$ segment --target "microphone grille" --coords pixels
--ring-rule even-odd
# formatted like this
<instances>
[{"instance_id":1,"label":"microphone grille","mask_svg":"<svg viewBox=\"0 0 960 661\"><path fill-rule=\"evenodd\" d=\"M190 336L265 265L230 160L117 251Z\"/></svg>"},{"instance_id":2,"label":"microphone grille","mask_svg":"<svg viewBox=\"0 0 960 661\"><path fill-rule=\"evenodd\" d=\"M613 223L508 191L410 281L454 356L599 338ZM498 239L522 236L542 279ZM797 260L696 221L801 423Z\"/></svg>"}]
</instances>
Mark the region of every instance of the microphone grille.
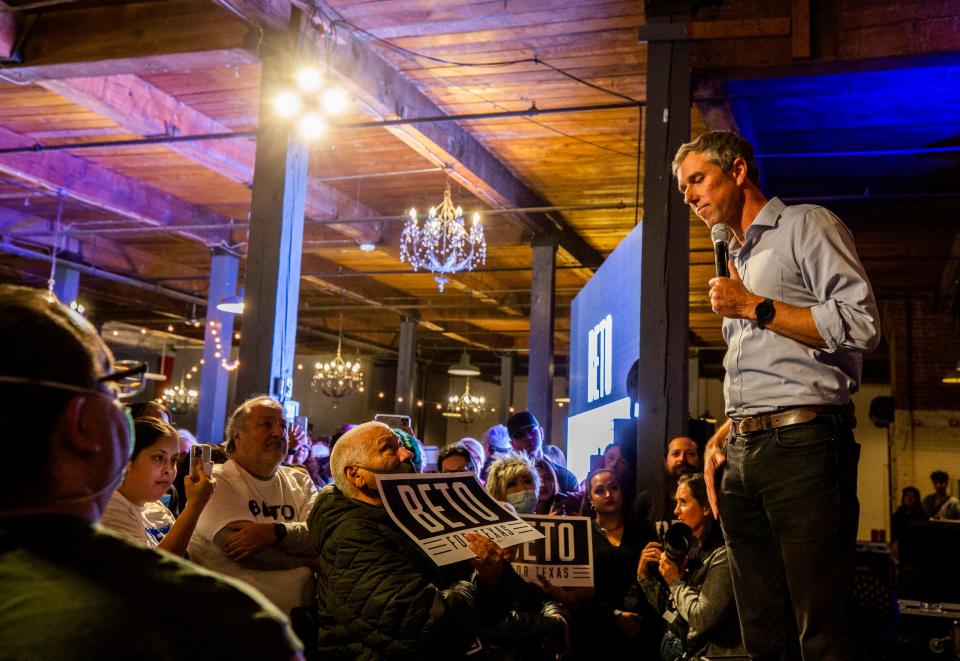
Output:
<instances>
[{"instance_id":1,"label":"microphone grille","mask_svg":"<svg viewBox=\"0 0 960 661\"><path fill-rule=\"evenodd\" d=\"M713 243L716 244L722 242L728 243L732 238L732 232L726 224L718 223L711 228L711 238Z\"/></svg>"}]
</instances>

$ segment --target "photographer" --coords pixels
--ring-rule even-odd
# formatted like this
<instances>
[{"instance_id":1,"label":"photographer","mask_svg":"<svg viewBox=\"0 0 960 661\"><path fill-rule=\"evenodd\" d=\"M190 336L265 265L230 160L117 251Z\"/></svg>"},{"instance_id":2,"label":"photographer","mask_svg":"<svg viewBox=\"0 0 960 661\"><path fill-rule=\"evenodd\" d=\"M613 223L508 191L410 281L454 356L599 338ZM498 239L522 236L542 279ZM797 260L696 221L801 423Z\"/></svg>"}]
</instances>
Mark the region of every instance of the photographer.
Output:
<instances>
[{"instance_id":1,"label":"photographer","mask_svg":"<svg viewBox=\"0 0 960 661\"><path fill-rule=\"evenodd\" d=\"M670 624L661 641L661 654L663 661L672 661L702 654L712 655L743 654L742 645L726 551L720 529L710 511L703 474L681 475L676 493L677 504L675 514L679 522L673 524L661 542L650 542L642 551L638 567L638 579L651 605L659 611Z\"/></svg>"}]
</instances>

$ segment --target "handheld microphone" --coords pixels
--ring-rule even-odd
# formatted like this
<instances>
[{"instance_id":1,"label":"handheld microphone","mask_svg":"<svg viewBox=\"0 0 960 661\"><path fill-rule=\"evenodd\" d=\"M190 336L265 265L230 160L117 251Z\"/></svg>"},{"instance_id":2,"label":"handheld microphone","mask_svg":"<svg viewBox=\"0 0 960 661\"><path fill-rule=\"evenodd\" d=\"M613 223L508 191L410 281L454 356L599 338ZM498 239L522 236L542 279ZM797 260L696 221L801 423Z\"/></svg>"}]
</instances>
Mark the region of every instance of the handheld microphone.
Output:
<instances>
[{"instance_id":1,"label":"handheld microphone","mask_svg":"<svg viewBox=\"0 0 960 661\"><path fill-rule=\"evenodd\" d=\"M711 239L714 246L716 275L719 277L729 277L728 256L728 244L732 236L732 232L726 224L718 223L711 228Z\"/></svg>"}]
</instances>

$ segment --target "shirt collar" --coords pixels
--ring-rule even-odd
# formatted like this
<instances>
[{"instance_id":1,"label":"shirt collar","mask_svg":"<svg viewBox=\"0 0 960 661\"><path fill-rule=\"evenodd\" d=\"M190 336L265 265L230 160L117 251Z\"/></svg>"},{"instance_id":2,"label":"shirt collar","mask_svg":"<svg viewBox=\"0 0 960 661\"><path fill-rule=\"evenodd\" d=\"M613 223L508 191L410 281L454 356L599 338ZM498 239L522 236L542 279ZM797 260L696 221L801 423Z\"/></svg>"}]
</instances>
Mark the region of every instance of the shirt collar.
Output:
<instances>
[{"instance_id":1,"label":"shirt collar","mask_svg":"<svg viewBox=\"0 0 960 661\"><path fill-rule=\"evenodd\" d=\"M730 251L735 255L739 255L740 249L747 245L752 243L751 236L756 236L761 230L754 231L754 227L765 229L775 227L783 210L787 207L778 197L774 197L767 201L748 228L745 236L745 240L742 246L735 237L731 240L730 247Z\"/></svg>"}]
</instances>

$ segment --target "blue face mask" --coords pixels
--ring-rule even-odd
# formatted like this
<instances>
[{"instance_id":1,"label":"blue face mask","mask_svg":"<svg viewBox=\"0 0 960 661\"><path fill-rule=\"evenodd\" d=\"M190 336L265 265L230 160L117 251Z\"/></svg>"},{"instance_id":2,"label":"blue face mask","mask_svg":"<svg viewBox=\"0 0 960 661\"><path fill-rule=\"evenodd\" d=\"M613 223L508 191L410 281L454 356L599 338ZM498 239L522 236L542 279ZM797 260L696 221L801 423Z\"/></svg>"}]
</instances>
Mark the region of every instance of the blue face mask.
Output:
<instances>
[{"instance_id":1,"label":"blue face mask","mask_svg":"<svg viewBox=\"0 0 960 661\"><path fill-rule=\"evenodd\" d=\"M532 489L510 493L506 495L507 502L513 506L519 514L528 514L533 513L538 501L538 494Z\"/></svg>"}]
</instances>

